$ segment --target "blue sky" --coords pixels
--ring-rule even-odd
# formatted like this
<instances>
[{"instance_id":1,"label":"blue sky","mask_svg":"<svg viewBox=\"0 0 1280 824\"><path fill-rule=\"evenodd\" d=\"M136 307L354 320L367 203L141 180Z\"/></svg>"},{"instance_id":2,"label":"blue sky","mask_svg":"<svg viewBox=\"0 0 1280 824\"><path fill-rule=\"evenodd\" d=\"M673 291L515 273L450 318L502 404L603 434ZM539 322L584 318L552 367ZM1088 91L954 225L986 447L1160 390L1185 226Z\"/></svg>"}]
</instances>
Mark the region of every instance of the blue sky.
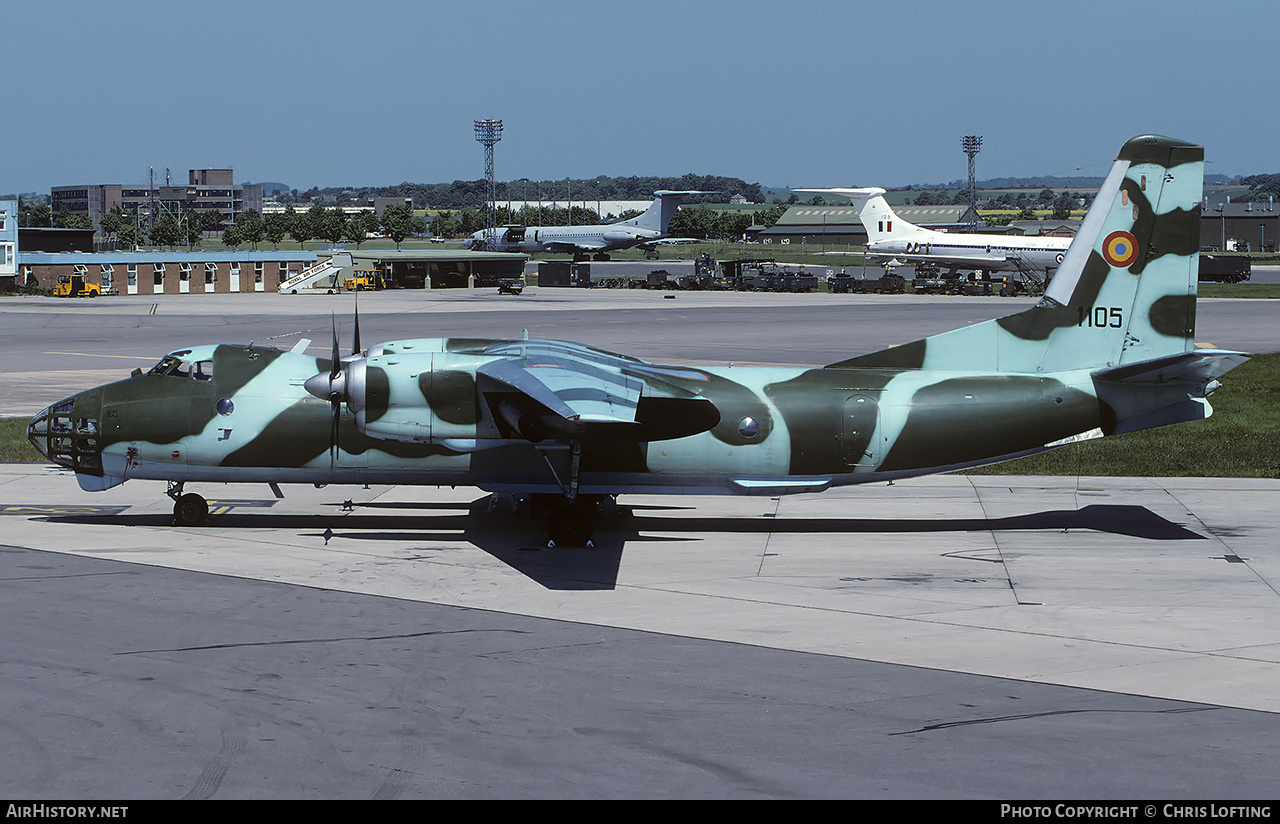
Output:
<instances>
[{"instance_id":1,"label":"blue sky","mask_svg":"<svg viewBox=\"0 0 1280 824\"><path fill-rule=\"evenodd\" d=\"M237 181L280 181L298 189L483 178L483 148L473 139L475 118L504 120L495 166L498 179L700 174L730 175L772 186L815 187L943 182L968 176L961 135L983 135L977 175L1101 174L1126 138L1143 133L1164 134L1205 144L1209 172L1232 175L1280 171L1274 55L1280 5L1272 0L1007 2L926 0L602 2L472 0L468 3L311 0L307 2L69 2L7 4L4 23L11 78L1 139L0 192L45 192L56 184L145 182L149 166L184 182L187 169L233 167Z\"/></svg>"}]
</instances>

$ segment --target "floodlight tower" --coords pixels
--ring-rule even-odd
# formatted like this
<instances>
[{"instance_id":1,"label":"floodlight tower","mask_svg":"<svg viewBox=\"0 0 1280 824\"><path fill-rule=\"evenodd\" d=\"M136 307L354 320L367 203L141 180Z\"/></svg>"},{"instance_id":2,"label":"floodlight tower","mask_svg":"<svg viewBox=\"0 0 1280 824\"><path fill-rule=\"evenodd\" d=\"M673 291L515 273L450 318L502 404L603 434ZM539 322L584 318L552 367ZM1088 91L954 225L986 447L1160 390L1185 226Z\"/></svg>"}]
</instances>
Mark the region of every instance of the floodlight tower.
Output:
<instances>
[{"instance_id":1,"label":"floodlight tower","mask_svg":"<svg viewBox=\"0 0 1280 824\"><path fill-rule=\"evenodd\" d=\"M975 155L980 151L983 136L972 135L962 136L962 147L964 152L968 157L968 163L969 203L970 207L969 216L969 226L971 231L975 229L977 224L976 199Z\"/></svg>"},{"instance_id":2,"label":"floodlight tower","mask_svg":"<svg viewBox=\"0 0 1280 824\"><path fill-rule=\"evenodd\" d=\"M487 119L474 121L476 140L485 146L486 179L489 187L489 196L484 215L485 247L491 250L496 244L496 184L494 168L494 145L501 139L502 121Z\"/></svg>"}]
</instances>

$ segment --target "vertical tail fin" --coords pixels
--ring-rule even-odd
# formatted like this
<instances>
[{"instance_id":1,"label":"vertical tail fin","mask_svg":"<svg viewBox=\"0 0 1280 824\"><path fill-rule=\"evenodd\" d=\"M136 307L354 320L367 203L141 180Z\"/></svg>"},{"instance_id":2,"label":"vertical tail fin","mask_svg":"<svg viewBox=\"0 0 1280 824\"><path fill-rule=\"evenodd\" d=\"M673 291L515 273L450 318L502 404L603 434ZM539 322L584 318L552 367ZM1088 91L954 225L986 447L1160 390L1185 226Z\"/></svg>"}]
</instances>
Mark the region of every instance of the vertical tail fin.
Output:
<instances>
[{"instance_id":1,"label":"vertical tail fin","mask_svg":"<svg viewBox=\"0 0 1280 824\"><path fill-rule=\"evenodd\" d=\"M1044 370L1121 365L1189 351L1194 347L1195 317L1204 148L1171 138L1147 135L1130 139L1123 147L1039 307L998 323L1006 330L1024 340L1048 339L1048 346L1037 367Z\"/></svg>"},{"instance_id":2,"label":"vertical tail fin","mask_svg":"<svg viewBox=\"0 0 1280 824\"><path fill-rule=\"evenodd\" d=\"M678 209L683 198L687 196L708 193L700 191L672 191L662 190L654 193L656 197L646 211L640 215L623 221L619 221L617 225L626 225L657 232L665 235L672 217Z\"/></svg>"},{"instance_id":3,"label":"vertical tail fin","mask_svg":"<svg viewBox=\"0 0 1280 824\"><path fill-rule=\"evenodd\" d=\"M1040 303L1024 312L935 336L907 346L846 361L840 365L871 365L878 361L897 365L947 369L987 369L1004 372L1036 372L1114 367L1186 352L1193 348L1204 152L1201 146L1165 137L1146 135L1126 141Z\"/></svg>"},{"instance_id":4,"label":"vertical tail fin","mask_svg":"<svg viewBox=\"0 0 1280 824\"><path fill-rule=\"evenodd\" d=\"M848 197L856 210L868 234L868 243L871 244L886 240L906 238L918 233L932 232L907 221L898 216L889 205L883 196L887 190L876 187L866 188L796 189L797 192L809 192L838 195Z\"/></svg>"}]
</instances>

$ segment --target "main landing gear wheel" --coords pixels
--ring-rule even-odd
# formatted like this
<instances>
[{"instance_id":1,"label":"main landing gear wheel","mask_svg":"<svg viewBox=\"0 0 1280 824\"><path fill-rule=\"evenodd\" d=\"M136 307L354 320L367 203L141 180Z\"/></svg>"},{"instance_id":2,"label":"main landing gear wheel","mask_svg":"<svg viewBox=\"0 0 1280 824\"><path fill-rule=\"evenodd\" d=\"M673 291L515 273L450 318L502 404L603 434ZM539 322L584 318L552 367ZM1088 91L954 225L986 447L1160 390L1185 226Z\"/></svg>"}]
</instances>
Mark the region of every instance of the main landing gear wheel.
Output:
<instances>
[{"instance_id":1,"label":"main landing gear wheel","mask_svg":"<svg viewBox=\"0 0 1280 824\"><path fill-rule=\"evenodd\" d=\"M209 511L208 503L203 497L195 493L186 493L176 499L173 511L176 525L185 526L195 526L207 523Z\"/></svg>"},{"instance_id":2,"label":"main landing gear wheel","mask_svg":"<svg viewBox=\"0 0 1280 824\"><path fill-rule=\"evenodd\" d=\"M557 547L580 547L587 546L594 532L594 527L588 507L580 503L562 506L549 512L548 533L551 540Z\"/></svg>"}]
</instances>

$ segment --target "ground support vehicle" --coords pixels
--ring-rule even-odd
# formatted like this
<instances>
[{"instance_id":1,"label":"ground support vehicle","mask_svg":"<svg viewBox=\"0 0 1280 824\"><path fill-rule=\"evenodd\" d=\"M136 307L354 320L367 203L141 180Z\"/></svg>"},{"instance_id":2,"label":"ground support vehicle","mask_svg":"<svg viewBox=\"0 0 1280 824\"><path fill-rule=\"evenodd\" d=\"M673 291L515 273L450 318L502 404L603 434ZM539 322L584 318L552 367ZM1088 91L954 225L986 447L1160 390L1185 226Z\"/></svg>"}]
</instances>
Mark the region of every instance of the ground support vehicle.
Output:
<instances>
[{"instance_id":1,"label":"ground support vehicle","mask_svg":"<svg viewBox=\"0 0 1280 824\"><path fill-rule=\"evenodd\" d=\"M99 284L87 282L86 277L82 275L61 275L54 289L55 296L64 297L98 297L101 292Z\"/></svg>"},{"instance_id":2,"label":"ground support vehicle","mask_svg":"<svg viewBox=\"0 0 1280 824\"><path fill-rule=\"evenodd\" d=\"M1202 282L1215 282L1236 283L1249 280L1251 276L1251 259L1245 255L1220 254L1206 253L1202 252L1199 257L1199 269L1198 280Z\"/></svg>"}]
</instances>

